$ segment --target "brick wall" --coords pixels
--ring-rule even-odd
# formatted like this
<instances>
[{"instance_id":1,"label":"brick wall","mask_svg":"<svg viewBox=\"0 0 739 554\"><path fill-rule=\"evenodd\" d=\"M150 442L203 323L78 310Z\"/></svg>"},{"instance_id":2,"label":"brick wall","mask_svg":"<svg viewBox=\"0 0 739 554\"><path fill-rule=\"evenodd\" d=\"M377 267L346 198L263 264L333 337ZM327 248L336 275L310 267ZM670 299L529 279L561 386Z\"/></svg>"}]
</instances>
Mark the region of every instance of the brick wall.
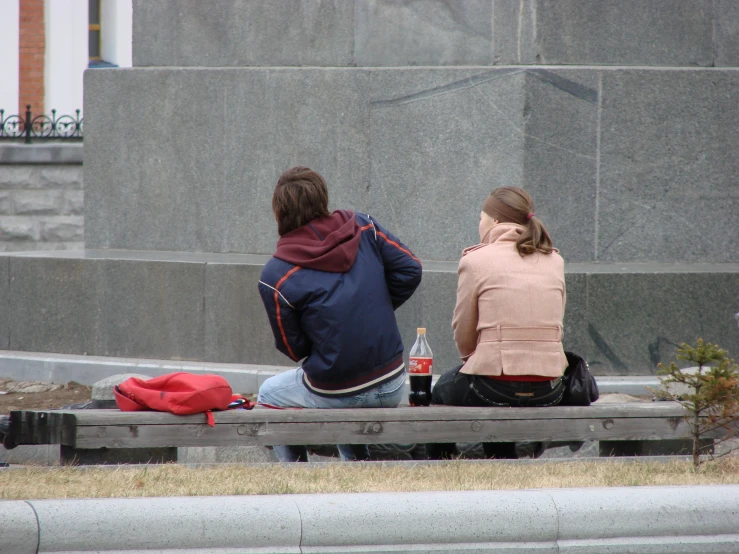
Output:
<instances>
[{"instance_id":1,"label":"brick wall","mask_svg":"<svg viewBox=\"0 0 739 554\"><path fill-rule=\"evenodd\" d=\"M83 248L84 230L82 164L0 164L0 251L66 250Z\"/></svg>"},{"instance_id":2,"label":"brick wall","mask_svg":"<svg viewBox=\"0 0 739 554\"><path fill-rule=\"evenodd\" d=\"M31 104L34 114L42 114L44 110L45 85L44 80L45 62L45 47L44 0L20 0L19 58L19 114L25 114L27 104Z\"/></svg>"}]
</instances>

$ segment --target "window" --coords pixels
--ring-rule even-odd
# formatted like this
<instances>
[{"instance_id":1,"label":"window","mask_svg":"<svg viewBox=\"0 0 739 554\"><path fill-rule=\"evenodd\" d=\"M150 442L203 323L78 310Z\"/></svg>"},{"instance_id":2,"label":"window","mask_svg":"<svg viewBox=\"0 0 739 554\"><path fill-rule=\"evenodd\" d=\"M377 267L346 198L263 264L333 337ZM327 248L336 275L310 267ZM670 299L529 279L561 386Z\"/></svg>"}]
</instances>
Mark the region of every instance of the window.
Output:
<instances>
[{"instance_id":1,"label":"window","mask_svg":"<svg viewBox=\"0 0 739 554\"><path fill-rule=\"evenodd\" d=\"M88 52L90 62L98 61L102 59L101 50L102 50L101 43L101 10L100 8L101 0L88 0L89 4L89 27Z\"/></svg>"},{"instance_id":2,"label":"window","mask_svg":"<svg viewBox=\"0 0 739 554\"><path fill-rule=\"evenodd\" d=\"M116 68L122 63L126 68L131 66L132 4L132 0L87 0L88 6L88 68ZM80 9L84 9L84 2L80 0L74 0L81 3Z\"/></svg>"}]
</instances>

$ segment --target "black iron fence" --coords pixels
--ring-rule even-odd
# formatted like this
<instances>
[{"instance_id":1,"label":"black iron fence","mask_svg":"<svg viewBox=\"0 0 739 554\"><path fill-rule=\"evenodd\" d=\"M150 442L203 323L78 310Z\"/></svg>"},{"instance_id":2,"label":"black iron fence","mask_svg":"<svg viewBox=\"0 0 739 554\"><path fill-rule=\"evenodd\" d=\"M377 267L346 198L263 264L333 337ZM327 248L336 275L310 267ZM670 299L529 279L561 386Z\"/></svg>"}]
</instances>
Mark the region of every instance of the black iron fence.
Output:
<instances>
[{"instance_id":1,"label":"black iron fence","mask_svg":"<svg viewBox=\"0 0 739 554\"><path fill-rule=\"evenodd\" d=\"M35 139L72 140L81 141L83 137L83 119L81 115L81 110L76 110L76 116L66 115L57 116L56 110L51 110L51 115L41 115L33 116L30 105L27 105L24 117L20 115L13 115L5 116L5 110L0 109L0 140L23 140L26 144L30 143Z\"/></svg>"}]
</instances>

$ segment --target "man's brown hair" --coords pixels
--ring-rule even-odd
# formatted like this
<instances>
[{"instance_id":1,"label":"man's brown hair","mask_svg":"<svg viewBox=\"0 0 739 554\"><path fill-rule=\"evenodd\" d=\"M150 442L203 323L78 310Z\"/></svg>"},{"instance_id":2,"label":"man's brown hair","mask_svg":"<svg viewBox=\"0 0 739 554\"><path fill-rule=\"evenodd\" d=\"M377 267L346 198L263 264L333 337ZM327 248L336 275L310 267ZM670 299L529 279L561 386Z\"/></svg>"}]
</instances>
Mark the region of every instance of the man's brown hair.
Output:
<instances>
[{"instance_id":1,"label":"man's brown hair","mask_svg":"<svg viewBox=\"0 0 739 554\"><path fill-rule=\"evenodd\" d=\"M297 166L285 171L279 178L273 194L272 209L278 224L278 233L282 236L308 223L317 217L329 215L328 208L328 191L325 181L321 175L307 167Z\"/></svg>"}]
</instances>

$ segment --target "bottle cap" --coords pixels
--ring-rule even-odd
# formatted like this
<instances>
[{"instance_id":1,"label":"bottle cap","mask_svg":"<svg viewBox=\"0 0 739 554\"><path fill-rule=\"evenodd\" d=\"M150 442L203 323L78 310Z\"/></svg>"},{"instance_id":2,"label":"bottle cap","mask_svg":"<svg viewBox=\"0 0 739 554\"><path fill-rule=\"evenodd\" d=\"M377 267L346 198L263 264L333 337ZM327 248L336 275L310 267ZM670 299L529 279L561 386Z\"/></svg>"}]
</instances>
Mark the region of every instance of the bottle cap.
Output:
<instances>
[{"instance_id":1,"label":"bottle cap","mask_svg":"<svg viewBox=\"0 0 739 554\"><path fill-rule=\"evenodd\" d=\"M417 334L421 335L422 334L426 334L426 328L417 328Z\"/></svg>"}]
</instances>

